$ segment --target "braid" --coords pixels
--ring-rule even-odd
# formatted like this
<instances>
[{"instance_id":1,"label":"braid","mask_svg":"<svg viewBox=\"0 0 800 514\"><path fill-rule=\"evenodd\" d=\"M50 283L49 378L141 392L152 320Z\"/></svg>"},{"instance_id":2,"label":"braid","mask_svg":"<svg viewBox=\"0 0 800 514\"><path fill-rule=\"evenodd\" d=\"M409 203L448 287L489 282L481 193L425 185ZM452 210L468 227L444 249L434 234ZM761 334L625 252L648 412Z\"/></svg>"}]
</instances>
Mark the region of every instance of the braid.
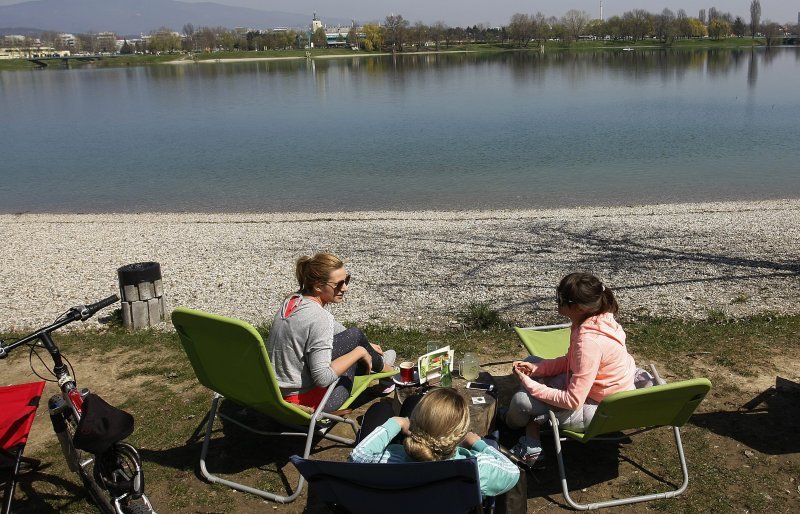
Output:
<instances>
[{"instance_id":1,"label":"braid","mask_svg":"<svg viewBox=\"0 0 800 514\"><path fill-rule=\"evenodd\" d=\"M466 433L454 433L448 434L438 437L434 437L422 431L410 432L408 437L404 440L404 445L408 454L412 456L415 460L432 460L437 461L446 460L452 457L455 452L457 446L461 441Z\"/></svg>"},{"instance_id":2,"label":"braid","mask_svg":"<svg viewBox=\"0 0 800 514\"><path fill-rule=\"evenodd\" d=\"M419 461L438 461L453 458L457 446L463 439L468 430L470 418L467 401L454 390L449 388L438 388L430 391L422 398L413 410L409 418L410 423L409 436L404 439L404 446L408 455L413 459Z\"/></svg>"}]
</instances>

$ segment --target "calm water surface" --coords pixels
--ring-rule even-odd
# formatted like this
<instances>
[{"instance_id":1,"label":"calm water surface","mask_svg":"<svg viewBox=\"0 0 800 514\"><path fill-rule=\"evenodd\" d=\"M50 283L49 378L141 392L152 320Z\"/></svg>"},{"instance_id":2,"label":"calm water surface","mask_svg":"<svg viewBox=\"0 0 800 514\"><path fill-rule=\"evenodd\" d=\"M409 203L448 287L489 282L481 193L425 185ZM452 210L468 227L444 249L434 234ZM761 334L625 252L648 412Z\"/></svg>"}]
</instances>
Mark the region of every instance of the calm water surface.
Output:
<instances>
[{"instance_id":1,"label":"calm water surface","mask_svg":"<svg viewBox=\"0 0 800 514\"><path fill-rule=\"evenodd\" d=\"M511 53L488 56L463 54L172 65L108 69L56 69L0 73L0 212L221 211L302 211L435 208L440 209L609 205L683 201L798 197L800 193L800 93L800 48L780 48L767 51L675 51Z\"/></svg>"}]
</instances>

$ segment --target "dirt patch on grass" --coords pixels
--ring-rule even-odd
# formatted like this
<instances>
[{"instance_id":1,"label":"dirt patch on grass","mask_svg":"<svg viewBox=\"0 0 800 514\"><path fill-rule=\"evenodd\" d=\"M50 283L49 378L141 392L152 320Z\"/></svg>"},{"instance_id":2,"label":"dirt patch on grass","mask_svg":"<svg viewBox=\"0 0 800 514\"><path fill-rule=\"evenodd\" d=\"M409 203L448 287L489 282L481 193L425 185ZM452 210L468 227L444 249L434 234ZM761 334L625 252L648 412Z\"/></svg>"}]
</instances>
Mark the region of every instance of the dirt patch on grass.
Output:
<instances>
[{"instance_id":1,"label":"dirt patch on grass","mask_svg":"<svg viewBox=\"0 0 800 514\"><path fill-rule=\"evenodd\" d=\"M800 363L785 354L775 354L749 376L733 373L702 355L687 359L690 372L680 377L665 361L656 363L663 375L672 381L693 376L707 376L715 383L712 391L682 431L691 480L686 494L674 499L618 508L621 513L660 510L671 512L747 511L752 512L796 512L800 506L800 445L796 438L796 420L800 418L800 396L797 391ZM199 385L179 348L159 348L157 352L125 347L103 352L83 348L73 359L80 384L87 384L111 402L131 410L137 418L137 431L131 439L141 451L147 476L147 492L159 512L253 512L320 513L328 511L306 488L297 501L284 506L200 480L197 470L204 417L212 394ZM621 443L564 444L564 455L572 495L579 502L661 491L676 487L681 479L670 429L659 429ZM250 435L229 424L217 424L208 459L213 472L285 495L296 485L298 474L287 458L302 451L303 441ZM91 511L76 477L65 468L42 401L26 454L42 459L45 468L24 476L15 503L18 512L39 512L43 509L76 512ZM527 474L528 512L555 511L566 506L561 492L552 439L545 435L548 468ZM510 360L524 355L491 356L495 363L487 368L497 379L500 404L507 403L517 384L508 372ZM12 355L3 365L3 383L18 383L32 380L26 355ZM322 440L313 452L313 459L345 460L349 447ZM372 401L379 401L374 389L352 415L360 417ZM501 441L509 447L519 434L504 432ZM335 426L334 434L353 435L345 425ZM57 390L51 383L46 390L45 398ZM776 389L776 376L784 379Z\"/></svg>"},{"instance_id":2,"label":"dirt patch on grass","mask_svg":"<svg viewBox=\"0 0 800 514\"><path fill-rule=\"evenodd\" d=\"M80 389L86 387L113 405L122 405L132 397L142 396L144 385L149 379L148 375L129 371L148 362L156 362L161 358L157 355L140 350L119 348L109 351L102 351L92 348L88 348L76 353L70 352L61 356L72 357L73 374ZM35 356L29 359L28 351L20 349L9 356L3 366L3 385L37 381L41 379L36 373L49 380L54 380L49 370L53 366L49 356L44 349L37 350L45 364ZM61 394L55 381L46 384L25 453L38 452L45 445L55 440L47 413L47 399L56 394Z\"/></svg>"}]
</instances>

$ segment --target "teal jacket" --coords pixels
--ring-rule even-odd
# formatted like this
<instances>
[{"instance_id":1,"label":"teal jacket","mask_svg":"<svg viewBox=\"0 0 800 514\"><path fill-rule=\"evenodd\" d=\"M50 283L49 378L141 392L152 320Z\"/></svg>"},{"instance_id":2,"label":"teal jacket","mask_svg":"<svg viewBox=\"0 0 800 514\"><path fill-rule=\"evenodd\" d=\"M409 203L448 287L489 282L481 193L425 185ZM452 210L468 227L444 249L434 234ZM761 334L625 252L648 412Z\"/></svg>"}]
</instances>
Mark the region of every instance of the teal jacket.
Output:
<instances>
[{"instance_id":1,"label":"teal jacket","mask_svg":"<svg viewBox=\"0 0 800 514\"><path fill-rule=\"evenodd\" d=\"M519 478L520 473L518 467L493 447L480 440L470 449L458 447L452 459L462 459L476 456L477 460L481 492L485 496L496 496L506 492L515 486ZM352 451L348 460L352 462L365 463L401 463L414 461L406 452L402 445L389 443L401 430L400 424L390 418L381 426L377 428L359 443Z\"/></svg>"}]
</instances>

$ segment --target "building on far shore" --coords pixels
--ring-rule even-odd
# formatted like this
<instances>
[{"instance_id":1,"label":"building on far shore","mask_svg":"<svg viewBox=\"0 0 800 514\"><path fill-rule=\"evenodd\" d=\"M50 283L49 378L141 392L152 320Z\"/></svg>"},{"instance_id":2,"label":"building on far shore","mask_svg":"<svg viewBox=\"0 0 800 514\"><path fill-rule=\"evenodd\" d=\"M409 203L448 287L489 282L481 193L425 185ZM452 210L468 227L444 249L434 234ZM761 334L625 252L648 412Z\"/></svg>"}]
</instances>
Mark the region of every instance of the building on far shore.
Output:
<instances>
[{"instance_id":1,"label":"building on far shore","mask_svg":"<svg viewBox=\"0 0 800 514\"><path fill-rule=\"evenodd\" d=\"M330 28L326 27L326 39L328 47L342 47L347 46L347 36L351 28L352 27L338 27Z\"/></svg>"},{"instance_id":2,"label":"building on far shore","mask_svg":"<svg viewBox=\"0 0 800 514\"><path fill-rule=\"evenodd\" d=\"M329 47L344 47L348 46L347 37L352 29L356 29L358 38L365 38L366 35L360 27L356 27L354 22L352 26L343 26L329 27L316 18L316 13L314 13L311 24L311 29L310 33L313 34L320 28L324 29L326 37L326 45Z\"/></svg>"},{"instance_id":3,"label":"building on far shore","mask_svg":"<svg viewBox=\"0 0 800 514\"><path fill-rule=\"evenodd\" d=\"M0 37L0 59L24 59L48 57L62 57L70 55L70 51L63 49L57 49L51 46L45 46L40 39L27 36L10 34Z\"/></svg>"},{"instance_id":4,"label":"building on far shore","mask_svg":"<svg viewBox=\"0 0 800 514\"><path fill-rule=\"evenodd\" d=\"M56 35L57 39L57 44L60 44L63 48L68 49L74 50L76 46L76 38L73 34L69 33L60 33Z\"/></svg>"},{"instance_id":5,"label":"building on far shore","mask_svg":"<svg viewBox=\"0 0 800 514\"><path fill-rule=\"evenodd\" d=\"M57 50L53 47L37 46L35 47L18 47L8 48L6 47L0 48L0 59L25 59L47 57L66 57L71 55L70 50Z\"/></svg>"}]
</instances>

